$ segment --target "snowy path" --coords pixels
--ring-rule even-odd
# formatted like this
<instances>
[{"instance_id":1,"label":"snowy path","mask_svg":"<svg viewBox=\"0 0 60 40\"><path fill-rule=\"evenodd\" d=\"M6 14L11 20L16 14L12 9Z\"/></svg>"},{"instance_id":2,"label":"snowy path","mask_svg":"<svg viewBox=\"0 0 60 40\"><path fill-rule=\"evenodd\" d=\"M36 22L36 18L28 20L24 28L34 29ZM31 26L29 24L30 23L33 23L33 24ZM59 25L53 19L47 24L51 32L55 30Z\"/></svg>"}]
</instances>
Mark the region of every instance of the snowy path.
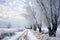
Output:
<instances>
[{"instance_id":1,"label":"snowy path","mask_svg":"<svg viewBox=\"0 0 60 40\"><path fill-rule=\"evenodd\" d=\"M33 33L33 31L32 33L29 29L28 31L28 34L29 40L38 40Z\"/></svg>"},{"instance_id":2,"label":"snowy path","mask_svg":"<svg viewBox=\"0 0 60 40\"><path fill-rule=\"evenodd\" d=\"M55 37L50 37L46 34L42 34L36 31L28 30L26 30L22 32L16 32L16 35L15 35L11 37L7 37L2 40L60 40L60 38L55 38L57 37L53 38Z\"/></svg>"},{"instance_id":3,"label":"snowy path","mask_svg":"<svg viewBox=\"0 0 60 40\"><path fill-rule=\"evenodd\" d=\"M6 37L2 40L38 40L33 33L29 30L26 30L22 32L16 32L16 35L15 35L11 37Z\"/></svg>"}]
</instances>

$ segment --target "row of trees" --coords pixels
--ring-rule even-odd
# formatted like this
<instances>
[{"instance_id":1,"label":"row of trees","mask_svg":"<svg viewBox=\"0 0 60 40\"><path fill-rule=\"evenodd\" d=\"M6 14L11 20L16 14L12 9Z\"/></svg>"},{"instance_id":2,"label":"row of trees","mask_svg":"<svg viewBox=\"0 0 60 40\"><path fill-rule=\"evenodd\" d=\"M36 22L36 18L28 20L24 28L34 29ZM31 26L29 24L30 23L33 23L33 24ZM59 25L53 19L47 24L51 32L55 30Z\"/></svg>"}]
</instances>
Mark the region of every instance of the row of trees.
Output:
<instances>
[{"instance_id":1,"label":"row of trees","mask_svg":"<svg viewBox=\"0 0 60 40\"><path fill-rule=\"evenodd\" d=\"M28 16L26 14L24 14L25 18L29 19L29 22L31 22L32 24L30 26L33 25L35 31L37 27L39 29L39 32L41 32L41 25L42 25L42 22L44 17L44 23L46 24L48 31L49 36L56 36L57 27L58 27L58 25L60 24L60 5L59 4L60 4L60 0L28 0L25 3L28 6L25 6L26 9L28 14L30 14ZM42 14L43 15L37 16L37 14ZM41 16L43 16L43 18L41 19ZM32 23L32 21L35 23ZM40 11L40 13L38 13ZM39 17L39 19L37 17ZM40 22L39 24L38 22ZM36 8L38 8L36 9ZM38 10L37 10L38 9ZM27 17L28 17L28 18ZM39 19L40 19L40 20ZM38 21L39 20L39 21Z\"/></svg>"},{"instance_id":2,"label":"row of trees","mask_svg":"<svg viewBox=\"0 0 60 40\"><path fill-rule=\"evenodd\" d=\"M31 24L29 24L32 30L33 29L36 31L38 27L40 33L41 31L41 23L38 23L38 21L36 17L36 13L34 9L30 3L31 2L27 1L24 3L28 6L25 6L26 9L28 14L22 14L28 21L29 19L29 23ZM41 20L40 19L40 21L41 21Z\"/></svg>"},{"instance_id":3,"label":"row of trees","mask_svg":"<svg viewBox=\"0 0 60 40\"><path fill-rule=\"evenodd\" d=\"M59 6L60 0L49 0L48 3L49 1L47 8L46 5L42 0L39 0L38 3L39 4L40 2L42 7L40 8L45 11L44 12L44 13L48 23L48 28L47 26L48 30L49 36L56 36L56 34L57 28L60 23L60 4ZM49 12L47 9L48 6Z\"/></svg>"}]
</instances>

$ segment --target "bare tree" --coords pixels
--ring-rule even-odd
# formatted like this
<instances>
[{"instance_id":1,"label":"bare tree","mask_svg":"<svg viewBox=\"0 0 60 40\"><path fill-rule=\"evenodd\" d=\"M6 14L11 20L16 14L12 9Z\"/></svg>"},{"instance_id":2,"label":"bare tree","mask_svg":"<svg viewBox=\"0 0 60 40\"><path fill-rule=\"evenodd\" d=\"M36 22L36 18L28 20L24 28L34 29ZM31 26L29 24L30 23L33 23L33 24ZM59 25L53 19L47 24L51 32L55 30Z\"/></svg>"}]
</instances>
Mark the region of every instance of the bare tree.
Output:
<instances>
[{"instance_id":1,"label":"bare tree","mask_svg":"<svg viewBox=\"0 0 60 40\"><path fill-rule=\"evenodd\" d=\"M8 24L8 28L11 28L11 24L9 22Z\"/></svg>"},{"instance_id":2,"label":"bare tree","mask_svg":"<svg viewBox=\"0 0 60 40\"><path fill-rule=\"evenodd\" d=\"M39 26L40 24L39 25L36 17L36 13L33 7L31 7L31 5L29 4L29 2L26 2L27 6L25 7L29 15L28 18L30 18L31 20L33 20L34 23L33 23L34 30L37 30L37 27L39 30L41 30L41 27ZM25 14L26 15L26 14ZM26 17L26 16L25 16ZM32 22L31 22L32 23ZM41 31L40 32L41 32Z\"/></svg>"},{"instance_id":3,"label":"bare tree","mask_svg":"<svg viewBox=\"0 0 60 40\"><path fill-rule=\"evenodd\" d=\"M44 10L42 12L44 11L45 17L46 17L49 26L48 26L49 36L56 36L56 31L57 31L57 28L60 22L59 18L60 19L60 12L59 11L60 11L60 6L59 3L60 3L60 0L49 0L49 5L48 5L49 11L47 10L46 4L42 0L37 0L38 5L39 4L42 10ZM49 14L50 16L48 16ZM46 1L46 0L45 0ZM48 4L48 3L47 4ZM49 6L50 6L50 7ZM49 12L49 13L48 13Z\"/></svg>"}]
</instances>

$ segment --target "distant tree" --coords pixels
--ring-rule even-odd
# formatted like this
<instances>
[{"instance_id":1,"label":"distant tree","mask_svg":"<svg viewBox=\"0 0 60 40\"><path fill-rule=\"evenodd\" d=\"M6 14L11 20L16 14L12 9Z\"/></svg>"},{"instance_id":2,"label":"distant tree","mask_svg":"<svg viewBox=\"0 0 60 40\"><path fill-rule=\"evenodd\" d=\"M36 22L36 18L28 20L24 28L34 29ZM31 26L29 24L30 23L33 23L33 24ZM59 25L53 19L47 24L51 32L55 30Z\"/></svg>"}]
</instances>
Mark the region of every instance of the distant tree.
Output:
<instances>
[{"instance_id":1,"label":"distant tree","mask_svg":"<svg viewBox=\"0 0 60 40\"><path fill-rule=\"evenodd\" d=\"M37 29L35 24L33 24L34 29L36 32Z\"/></svg>"},{"instance_id":2,"label":"distant tree","mask_svg":"<svg viewBox=\"0 0 60 40\"><path fill-rule=\"evenodd\" d=\"M11 24L9 22L8 24L8 28L11 28Z\"/></svg>"},{"instance_id":3,"label":"distant tree","mask_svg":"<svg viewBox=\"0 0 60 40\"><path fill-rule=\"evenodd\" d=\"M30 21L32 24L31 20L34 22L33 25L35 32L37 29L38 28L40 31L41 29L42 28L38 25L41 25L39 24L38 23L36 16L36 13L34 9L29 3L30 2L26 2L27 7L26 5L25 7L27 11L28 15L24 14L22 15L28 19L30 19ZM39 26L40 27L36 27L38 26Z\"/></svg>"},{"instance_id":4,"label":"distant tree","mask_svg":"<svg viewBox=\"0 0 60 40\"><path fill-rule=\"evenodd\" d=\"M32 25L30 25L31 30L32 29Z\"/></svg>"}]
</instances>

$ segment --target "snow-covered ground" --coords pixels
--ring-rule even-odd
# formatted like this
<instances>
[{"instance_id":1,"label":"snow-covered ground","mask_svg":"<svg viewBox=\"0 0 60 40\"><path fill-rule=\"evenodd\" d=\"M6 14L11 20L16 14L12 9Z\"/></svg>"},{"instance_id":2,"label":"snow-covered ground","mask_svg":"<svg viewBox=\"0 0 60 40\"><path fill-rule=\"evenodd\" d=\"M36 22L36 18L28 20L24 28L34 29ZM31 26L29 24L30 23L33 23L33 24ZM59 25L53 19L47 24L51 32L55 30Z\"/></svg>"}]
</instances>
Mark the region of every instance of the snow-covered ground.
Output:
<instances>
[{"instance_id":1,"label":"snow-covered ground","mask_svg":"<svg viewBox=\"0 0 60 40\"><path fill-rule=\"evenodd\" d=\"M56 37L60 38L60 28L58 28L56 33ZM43 31L46 32L49 30L46 28L42 28Z\"/></svg>"},{"instance_id":2,"label":"snow-covered ground","mask_svg":"<svg viewBox=\"0 0 60 40\"><path fill-rule=\"evenodd\" d=\"M60 38L60 29L59 27L56 33L57 36L55 36Z\"/></svg>"},{"instance_id":3,"label":"snow-covered ground","mask_svg":"<svg viewBox=\"0 0 60 40\"><path fill-rule=\"evenodd\" d=\"M19 31L23 31L25 29L13 28L10 29L6 28L0 28L0 37L1 35L1 34L6 33L10 33Z\"/></svg>"},{"instance_id":4,"label":"snow-covered ground","mask_svg":"<svg viewBox=\"0 0 60 40\"><path fill-rule=\"evenodd\" d=\"M2 40L15 40L19 39L22 34L28 32L26 30L22 32L16 32L14 36L10 37L7 37Z\"/></svg>"},{"instance_id":5,"label":"snow-covered ground","mask_svg":"<svg viewBox=\"0 0 60 40\"><path fill-rule=\"evenodd\" d=\"M7 36L1 40L38 40L33 33L29 30L25 30L21 32L15 32L15 35L11 37Z\"/></svg>"},{"instance_id":6,"label":"snow-covered ground","mask_svg":"<svg viewBox=\"0 0 60 40\"><path fill-rule=\"evenodd\" d=\"M60 34L60 29L57 30L57 37L50 37L46 34L42 34L37 31L29 30L27 29L23 31L17 31L16 30L15 35L11 36L7 36L2 39L3 40L60 40L60 35L59 32ZM45 29L45 31L46 31L46 30Z\"/></svg>"}]
</instances>

